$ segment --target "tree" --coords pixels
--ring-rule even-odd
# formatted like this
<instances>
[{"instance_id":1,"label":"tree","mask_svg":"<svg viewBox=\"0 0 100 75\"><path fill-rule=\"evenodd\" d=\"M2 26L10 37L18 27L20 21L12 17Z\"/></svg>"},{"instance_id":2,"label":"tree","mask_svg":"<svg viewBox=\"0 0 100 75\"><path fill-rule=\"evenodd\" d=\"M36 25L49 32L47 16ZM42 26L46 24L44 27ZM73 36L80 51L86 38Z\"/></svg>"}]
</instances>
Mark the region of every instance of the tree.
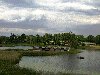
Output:
<instances>
[{"instance_id":1,"label":"tree","mask_svg":"<svg viewBox=\"0 0 100 75\"><path fill-rule=\"evenodd\" d=\"M26 35L24 34L22 34L20 38L22 43L25 43L26 41Z\"/></svg>"},{"instance_id":2,"label":"tree","mask_svg":"<svg viewBox=\"0 0 100 75\"><path fill-rule=\"evenodd\" d=\"M52 42L52 37L53 39L52 34L49 34L47 33L43 36L44 44L48 44L49 46L50 42L51 40Z\"/></svg>"},{"instance_id":3,"label":"tree","mask_svg":"<svg viewBox=\"0 0 100 75\"><path fill-rule=\"evenodd\" d=\"M7 37L3 36L1 36L0 39L0 44L5 44L7 40Z\"/></svg>"},{"instance_id":4,"label":"tree","mask_svg":"<svg viewBox=\"0 0 100 75\"><path fill-rule=\"evenodd\" d=\"M83 35L76 35L77 40L81 42L85 42L86 39L85 38Z\"/></svg>"},{"instance_id":5,"label":"tree","mask_svg":"<svg viewBox=\"0 0 100 75\"><path fill-rule=\"evenodd\" d=\"M79 46L79 42L78 39L77 39L75 34L71 33L69 41L70 47L75 48L77 48Z\"/></svg>"},{"instance_id":6,"label":"tree","mask_svg":"<svg viewBox=\"0 0 100 75\"><path fill-rule=\"evenodd\" d=\"M12 33L11 34L10 39L10 43L15 43L16 41L16 35Z\"/></svg>"},{"instance_id":7,"label":"tree","mask_svg":"<svg viewBox=\"0 0 100 75\"><path fill-rule=\"evenodd\" d=\"M89 35L87 38L87 42L94 42L95 40L94 41L94 36L93 35Z\"/></svg>"},{"instance_id":8,"label":"tree","mask_svg":"<svg viewBox=\"0 0 100 75\"><path fill-rule=\"evenodd\" d=\"M100 44L100 35L97 35L95 38L95 42L96 44Z\"/></svg>"},{"instance_id":9,"label":"tree","mask_svg":"<svg viewBox=\"0 0 100 75\"><path fill-rule=\"evenodd\" d=\"M37 34L36 37L37 43L40 43L41 41L40 35Z\"/></svg>"}]
</instances>

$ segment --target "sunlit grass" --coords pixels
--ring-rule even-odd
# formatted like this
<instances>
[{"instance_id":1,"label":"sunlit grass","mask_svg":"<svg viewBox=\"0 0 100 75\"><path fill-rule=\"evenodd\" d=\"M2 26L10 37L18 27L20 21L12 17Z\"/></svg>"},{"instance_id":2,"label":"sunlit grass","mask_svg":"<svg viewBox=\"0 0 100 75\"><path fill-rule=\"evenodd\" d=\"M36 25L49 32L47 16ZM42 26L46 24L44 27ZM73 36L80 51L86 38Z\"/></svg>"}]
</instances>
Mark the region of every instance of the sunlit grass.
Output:
<instances>
[{"instance_id":1,"label":"sunlit grass","mask_svg":"<svg viewBox=\"0 0 100 75\"><path fill-rule=\"evenodd\" d=\"M0 51L0 60L14 60L18 59L21 55L21 54L15 51Z\"/></svg>"}]
</instances>

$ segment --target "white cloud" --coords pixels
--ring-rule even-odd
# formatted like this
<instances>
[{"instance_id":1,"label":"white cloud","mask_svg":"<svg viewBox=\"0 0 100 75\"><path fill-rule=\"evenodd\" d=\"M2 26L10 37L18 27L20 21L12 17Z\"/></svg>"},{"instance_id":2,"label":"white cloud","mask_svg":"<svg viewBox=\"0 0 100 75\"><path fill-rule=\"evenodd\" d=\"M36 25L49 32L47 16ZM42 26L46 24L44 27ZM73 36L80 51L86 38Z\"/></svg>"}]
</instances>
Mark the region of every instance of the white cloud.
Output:
<instances>
[{"instance_id":1,"label":"white cloud","mask_svg":"<svg viewBox=\"0 0 100 75\"><path fill-rule=\"evenodd\" d=\"M100 22L100 15L91 15L93 16L87 15L83 15L82 13L80 14L76 14L74 10L76 10L89 11L95 9L99 9L92 5L89 5L85 4L86 0L82 0L79 2L75 1L77 2L65 2L64 4L63 0L33 0L32 4L35 1L36 4L40 6L41 7L34 8L30 8L14 7L9 7L9 5L0 3L1 4L0 7L0 20L2 20L12 23L18 23L19 25L17 26L20 26L20 22L23 22L23 26L26 19L28 23L33 22L31 21L37 20L37 21L42 19L46 19L42 21L46 21L45 24L47 28L51 29L55 29L55 31L57 30L62 31L67 27L65 26L72 28L77 25L85 25L90 24L88 25L99 24ZM10 27L12 28L0 28L0 32L17 32L15 33L19 32L19 33L21 32L26 33L31 32L31 33L35 32L38 33L42 33L49 32L49 30L41 29L42 28L37 28L36 30L31 29L33 28L27 29L28 28L24 29L23 29L19 27L20 28L14 28ZM70 8L74 9L73 12L61 12L63 11L62 10L70 9ZM55 9L53 10L48 10L50 9ZM25 1L29 2L28 0ZM91 0L87 0L89 1ZM60 12L59 10L60 10L61 10ZM1 22L0 24L1 26ZM37 26L38 27L38 23Z\"/></svg>"},{"instance_id":2,"label":"white cloud","mask_svg":"<svg viewBox=\"0 0 100 75\"><path fill-rule=\"evenodd\" d=\"M58 25L69 24L76 24L74 23L81 24L93 24L100 23L100 15L98 16L99 15L94 16L90 16L77 14L73 13L66 13L54 11L52 11L41 9L37 8L39 9L26 8L22 9L23 8L13 8L11 9L7 7L1 6L0 9L0 16L1 14L0 19L1 19L12 22L14 22L25 21L28 17L30 21L31 20L38 20L44 17L42 16L46 17L44 18L46 19L50 22L54 22L58 24ZM88 10L88 7L87 8Z\"/></svg>"},{"instance_id":3,"label":"white cloud","mask_svg":"<svg viewBox=\"0 0 100 75\"><path fill-rule=\"evenodd\" d=\"M73 8L76 9L86 10L97 9L96 7L89 5L84 4L86 3L78 2L67 2L65 3L61 1L63 0L52 0L54 1L50 0L36 0L35 2L39 5L51 8L62 10Z\"/></svg>"},{"instance_id":4,"label":"white cloud","mask_svg":"<svg viewBox=\"0 0 100 75\"><path fill-rule=\"evenodd\" d=\"M37 29L35 30L31 29L27 29L15 28L0 28L0 32L3 33L7 33L5 32L9 33L13 33L11 32L16 33L22 33L20 34L24 33L28 33L27 34L31 33L35 34L33 33L42 33L43 34L47 32L48 31L46 31L42 29Z\"/></svg>"},{"instance_id":5,"label":"white cloud","mask_svg":"<svg viewBox=\"0 0 100 75\"><path fill-rule=\"evenodd\" d=\"M37 0L34 2L46 4L47 3L61 3L63 1L61 0Z\"/></svg>"}]
</instances>

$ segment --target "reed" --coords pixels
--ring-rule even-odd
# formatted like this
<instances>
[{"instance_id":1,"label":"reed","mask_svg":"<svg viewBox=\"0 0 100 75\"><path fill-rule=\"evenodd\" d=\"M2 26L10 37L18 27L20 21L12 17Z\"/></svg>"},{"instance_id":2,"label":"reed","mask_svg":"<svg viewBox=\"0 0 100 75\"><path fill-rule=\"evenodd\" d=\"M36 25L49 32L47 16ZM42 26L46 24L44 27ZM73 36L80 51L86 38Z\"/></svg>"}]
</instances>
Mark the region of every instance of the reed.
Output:
<instances>
[{"instance_id":1,"label":"reed","mask_svg":"<svg viewBox=\"0 0 100 75\"><path fill-rule=\"evenodd\" d=\"M22 55L18 52L16 51L0 51L0 75L39 75L41 74L35 71L31 70L30 70L23 68L21 68L15 65L19 62L19 61Z\"/></svg>"},{"instance_id":2,"label":"reed","mask_svg":"<svg viewBox=\"0 0 100 75\"><path fill-rule=\"evenodd\" d=\"M33 70L30 70L25 68L21 68L17 65L15 64L18 64L22 56L44 56L53 55L57 55L66 54L66 52L61 52L47 51L42 51L38 52L32 51L15 51L12 50L8 51L0 51L0 75L42 75L40 74L44 75L48 75L46 74L42 74L42 72L38 72ZM69 74L65 74L61 73L60 75L71 75ZM48 74L51 75L56 75L54 74Z\"/></svg>"}]
</instances>

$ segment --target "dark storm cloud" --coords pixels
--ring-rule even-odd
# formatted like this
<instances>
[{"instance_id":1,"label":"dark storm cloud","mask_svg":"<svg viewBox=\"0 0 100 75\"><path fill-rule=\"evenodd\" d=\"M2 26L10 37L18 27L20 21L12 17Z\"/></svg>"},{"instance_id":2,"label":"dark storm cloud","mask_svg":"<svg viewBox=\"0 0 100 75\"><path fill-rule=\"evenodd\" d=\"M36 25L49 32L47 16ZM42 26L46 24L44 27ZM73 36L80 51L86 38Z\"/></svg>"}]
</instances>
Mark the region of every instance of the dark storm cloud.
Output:
<instances>
[{"instance_id":1,"label":"dark storm cloud","mask_svg":"<svg viewBox=\"0 0 100 75\"><path fill-rule=\"evenodd\" d=\"M89 25L77 26L71 30L74 30L72 31L78 34L89 35L100 35L100 24L95 24L93 25Z\"/></svg>"},{"instance_id":2,"label":"dark storm cloud","mask_svg":"<svg viewBox=\"0 0 100 75\"><path fill-rule=\"evenodd\" d=\"M29 29L35 29L42 28L46 28L46 25L47 23L45 19L43 19L31 21L27 19L28 20L26 20L19 22L9 22L4 20L0 20L0 27L3 28L16 28Z\"/></svg>"}]
</instances>

